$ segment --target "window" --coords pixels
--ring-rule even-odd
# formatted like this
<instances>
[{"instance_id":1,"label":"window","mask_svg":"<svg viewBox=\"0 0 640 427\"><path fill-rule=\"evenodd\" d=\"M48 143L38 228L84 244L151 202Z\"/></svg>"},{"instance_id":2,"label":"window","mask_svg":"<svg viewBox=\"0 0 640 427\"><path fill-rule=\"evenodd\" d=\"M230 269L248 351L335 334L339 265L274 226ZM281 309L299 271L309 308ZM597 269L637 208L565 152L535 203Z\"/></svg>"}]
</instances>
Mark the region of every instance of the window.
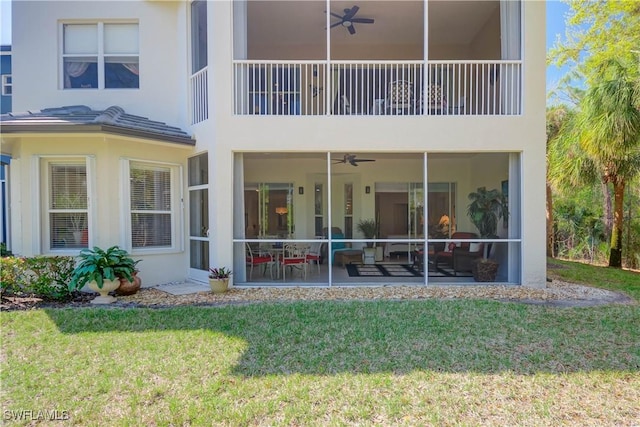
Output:
<instances>
[{"instance_id":1,"label":"window","mask_svg":"<svg viewBox=\"0 0 640 427\"><path fill-rule=\"evenodd\" d=\"M207 2L202 0L192 2L191 7L191 39L192 61L192 74L196 73L207 66Z\"/></svg>"},{"instance_id":2,"label":"window","mask_svg":"<svg viewBox=\"0 0 640 427\"><path fill-rule=\"evenodd\" d=\"M45 178L43 195L44 215L45 246L50 250L63 250L87 248L89 241L89 220L87 174L86 159L49 159L43 161L42 166Z\"/></svg>"},{"instance_id":3,"label":"window","mask_svg":"<svg viewBox=\"0 0 640 427\"><path fill-rule=\"evenodd\" d=\"M130 161L129 166L130 233L131 248L135 250L173 248L177 241L176 234L179 227L176 225L180 195L176 192L179 187L174 181L179 174L178 167L173 165L146 163L134 161Z\"/></svg>"},{"instance_id":4,"label":"window","mask_svg":"<svg viewBox=\"0 0 640 427\"><path fill-rule=\"evenodd\" d=\"M5 74L7 75L2 75L2 95L5 96L11 96L12 94L12 76L9 74Z\"/></svg>"},{"instance_id":5,"label":"window","mask_svg":"<svg viewBox=\"0 0 640 427\"><path fill-rule=\"evenodd\" d=\"M63 34L62 64L63 68L63 87L87 89L94 88L139 88L139 60L138 23L104 23L100 22L83 24L63 24L62 30Z\"/></svg>"}]
</instances>

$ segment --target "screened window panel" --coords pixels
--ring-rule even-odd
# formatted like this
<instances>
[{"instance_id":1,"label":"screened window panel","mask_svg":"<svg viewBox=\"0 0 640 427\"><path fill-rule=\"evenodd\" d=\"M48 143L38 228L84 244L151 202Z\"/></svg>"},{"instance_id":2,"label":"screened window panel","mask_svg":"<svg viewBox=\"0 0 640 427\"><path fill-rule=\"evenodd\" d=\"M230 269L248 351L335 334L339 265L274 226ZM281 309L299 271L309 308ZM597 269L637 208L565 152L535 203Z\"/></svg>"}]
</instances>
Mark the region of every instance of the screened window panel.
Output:
<instances>
[{"instance_id":1,"label":"screened window panel","mask_svg":"<svg viewBox=\"0 0 640 427\"><path fill-rule=\"evenodd\" d=\"M208 153L204 153L197 156L188 159L188 168L189 172L188 179L188 186L204 185L208 184Z\"/></svg>"},{"instance_id":2,"label":"screened window panel","mask_svg":"<svg viewBox=\"0 0 640 427\"><path fill-rule=\"evenodd\" d=\"M84 248L88 246L88 226L87 179L86 166L82 164L62 164L50 163L49 168L49 198L48 203L49 217L50 249L77 248Z\"/></svg>"},{"instance_id":3,"label":"screened window panel","mask_svg":"<svg viewBox=\"0 0 640 427\"><path fill-rule=\"evenodd\" d=\"M148 165L132 162L130 172L130 192L132 247L139 248L168 247L172 246L172 225L173 221L171 183L171 171L170 167Z\"/></svg>"},{"instance_id":4,"label":"screened window panel","mask_svg":"<svg viewBox=\"0 0 640 427\"><path fill-rule=\"evenodd\" d=\"M199 0L191 3L191 33L192 67L192 73L195 73L207 66L207 2Z\"/></svg>"},{"instance_id":5,"label":"screened window panel","mask_svg":"<svg viewBox=\"0 0 640 427\"><path fill-rule=\"evenodd\" d=\"M98 50L98 33L96 24L65 24L63 28L64 36L64 45L63 52L66 54L97 54Z\"/></svg>"}]
</instances>

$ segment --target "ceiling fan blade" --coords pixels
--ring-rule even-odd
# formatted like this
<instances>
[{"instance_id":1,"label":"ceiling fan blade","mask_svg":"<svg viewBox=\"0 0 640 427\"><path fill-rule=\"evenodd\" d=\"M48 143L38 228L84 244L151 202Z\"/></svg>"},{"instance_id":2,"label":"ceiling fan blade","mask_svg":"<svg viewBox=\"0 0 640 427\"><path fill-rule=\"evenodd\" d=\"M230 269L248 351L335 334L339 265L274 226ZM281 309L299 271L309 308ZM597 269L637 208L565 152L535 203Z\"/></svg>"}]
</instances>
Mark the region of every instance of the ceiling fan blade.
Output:
<instances>
[{"instance_id":1,"label":"ceiling fan blade","mask_svg":"<svg viewBox=\"0 0 640 427\"><path fill-rule=\"evenodd\" d=\"M357 5L355 5L350 9L345 9L345 15L343 19L348 20L349 20L358 12L359 8Z\"/></svg>"},{"instance_id":2,"label":"ceiling fan blade","mask_svg":"<svg viewBox=\"0 0 640 427\"><path fill-rule=\"evenodd\" d=\"M330 15L337 18L341 20L343 19L343 16L337 14L332 12L330 12Z\"/></svg>"},{"instance_id":3,"label":"ceiling fan blade","mask_svg":"<svg viewBox=\"0 0 640 427\"><path fill-rule=\"evenodd\" d=\"M375 22L374 19L370 18L354 18L350 20L352 21L350 22L357 23L366 23L371 24Z\"/></svg>"},{"instance_id":4,"label":"ceiling fan blade","mask_svg":"<svg viewBox=\"0 0 640 427\"><path fill-rule=\"evenodd\" d=\"M371 159L356 159L353 161L358 162L374 162L377 160Z\"/></svg>"},{"instance_id":5,"label":"ceiling fan blade","mask_svg":"<svg viewBox=\"0 0 640 427\"><path fill-rule=\"evenodd\" d=\"M330 26L330 28L333 28L337 26L342 25L342 21L335 23Z\"/></svg>"},{"instance_id":6,"label":"ceiling fan blade","mask_svg":"<svg viewBox=\"0 0 640 427\"><path fill-rule=\"evenodd\" d=\"M355 27L353 25L349 25L351 26L347 27L348 30L351 35L355 34L356 32Z\"/></svg>"}]
</instances>

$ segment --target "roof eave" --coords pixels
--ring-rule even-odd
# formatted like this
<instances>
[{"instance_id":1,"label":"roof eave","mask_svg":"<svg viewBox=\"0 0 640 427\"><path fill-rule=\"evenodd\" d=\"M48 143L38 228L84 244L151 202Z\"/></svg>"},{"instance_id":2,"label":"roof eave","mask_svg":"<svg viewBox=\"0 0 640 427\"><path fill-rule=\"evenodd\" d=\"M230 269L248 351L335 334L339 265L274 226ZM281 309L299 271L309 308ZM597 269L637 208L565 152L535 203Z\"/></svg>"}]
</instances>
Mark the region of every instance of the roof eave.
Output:
<instances>
[{"instance_id":1,"label":"roof eave","mask_svg":"<svg viewBox=\"0 0 640 427\"><path fill-rule=\"evenodd\" d=\"M104 133L116 135L156 141L157 142L166 142L191 146L195 146L195 140L190 137L185 137L149 132L141 130L124 128L117 126L102 124L41 124L3 124L1 127L2 134L33 133L43 134L50 133Z\"/></svg>"}]
</instances>

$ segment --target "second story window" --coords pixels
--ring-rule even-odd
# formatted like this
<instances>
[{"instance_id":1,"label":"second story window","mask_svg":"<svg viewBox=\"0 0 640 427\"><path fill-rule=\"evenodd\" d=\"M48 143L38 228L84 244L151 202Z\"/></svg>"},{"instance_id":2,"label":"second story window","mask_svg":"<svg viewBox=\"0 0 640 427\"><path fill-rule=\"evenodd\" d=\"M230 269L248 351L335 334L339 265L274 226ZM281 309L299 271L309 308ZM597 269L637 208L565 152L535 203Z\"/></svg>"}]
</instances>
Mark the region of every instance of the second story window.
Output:
<instances>
[{"instance_id":1,"label":"second story window","mask_svg":"<svg viewBox=\"0 0 640 427\"><path fill-rule=\"evenodd\" d=\"M63 88L91 89L139 88L139 60L138 23L105 23L63 24L62 30L63 34L62 60L63 72Z\"/></svg>"},{"instance_id":2,"label":"second story window","mask_svg":"<svg viewBox=\"0 0 640 427\"><path fill-rule=\"evenodd\" d=\"M11 96L12 94L12 76L9 74L2 76L2 95L5 96Z\"/></svg>"},{"instance_id":3,"label":"second story window","mask_svg":"<svg viewBox=\"0 0 640 427\"><path fill-rule=\"evenodd\" d=\"M198 0L191 3L191 39L192 61L192 74L196 73L207 66L207 1Z\"/></svg>"}]
</instances>

